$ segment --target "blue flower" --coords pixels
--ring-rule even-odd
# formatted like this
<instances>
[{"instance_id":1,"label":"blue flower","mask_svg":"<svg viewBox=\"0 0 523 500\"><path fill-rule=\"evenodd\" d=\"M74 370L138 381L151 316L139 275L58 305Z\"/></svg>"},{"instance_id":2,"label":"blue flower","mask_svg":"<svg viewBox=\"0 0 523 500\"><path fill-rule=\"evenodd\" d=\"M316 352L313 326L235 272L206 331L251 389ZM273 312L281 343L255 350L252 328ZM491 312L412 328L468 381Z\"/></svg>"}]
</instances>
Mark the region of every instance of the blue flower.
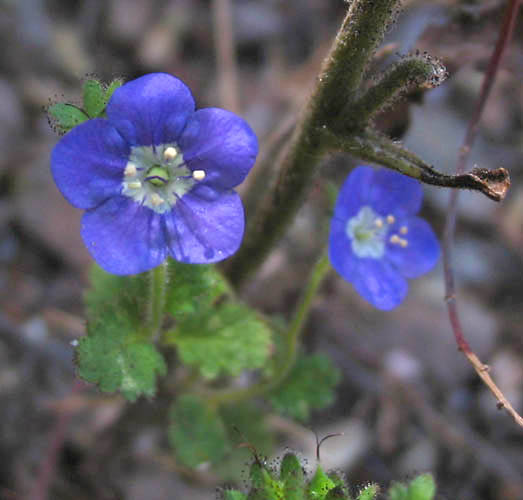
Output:
<instances>
[{"instance_id":1,"label":"blue flower","mask_svg":"<svg viewBox=\"0 0 523 500\"><path fill-rule=\"evenodd\" d=\"M415 215L419 211L422 199L422 190L418 181L389 170L376 170L366 166L359 166L352 171L342 187L337 200L331 226L329 246L329 254L332 265L342 277L351 282L361 296L379 309L389 310L399 305L405 299L408 289L407 278L415 278L431 270L438 260L440 250L438 240L428 223Z\"/></svg>"},{"instance_id":2,"label":"blue flower","mask_svg":"<svg viewBox=\"0 0 523 500\"><path fill-rule=\"evenodd\" d=\"M51 170L59 190L71 204L87 211L83 214L81 233L88 250L100 266L110 273L125 275L143 272L157 266L170 256L179 261L190 263L212 263L227 258L238 249L244 233L244 213L240 197L231 189L243 181L254 163L258 150L257 137L243 119L228 111L216 108L195 109L195 102L188 87L180 80L168 74L153 73L129 82L115 91L106 109L107 118L95 118L79 125L66 134L52 150Z\"/></svg>"}]
</instances>

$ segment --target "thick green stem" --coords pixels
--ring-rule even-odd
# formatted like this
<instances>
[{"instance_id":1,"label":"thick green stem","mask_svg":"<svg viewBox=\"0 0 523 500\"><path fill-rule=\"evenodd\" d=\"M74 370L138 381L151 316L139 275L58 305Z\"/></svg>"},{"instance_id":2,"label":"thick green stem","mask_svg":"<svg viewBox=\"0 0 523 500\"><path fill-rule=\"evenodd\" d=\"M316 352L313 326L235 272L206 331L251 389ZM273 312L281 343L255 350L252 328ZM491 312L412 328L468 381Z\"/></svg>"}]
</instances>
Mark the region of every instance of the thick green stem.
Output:
<instances>
[{"instance_id":1,"label":"thick green stem","mask_svg":"<svg viewBox=\"0 0 523 500\"><path fill-rule=\"evenodd\" d=\"M149 272L149 292L148 315L148 333L151 338L157 337L159 335L164 316L168 277L167 267L167 261L166 261Z\"/></svg>"},{"instance_id":2,"label":"thick green stem","mask_svg":"<svg viewBox=\"0 0 523 500\"><path fill-rule=\"evenodd\" d=\"M330 269L330 264L327 256L323 255L317 262L310 275L307 285L297 309L285 335L285 349L279 356L277 365L274 370L274 378L267 380L261 380L257 383L247 388L236 390L229 390L217 392L208 395L208 399L213 405L225 404L229 404L259 396L266 393L275 388L283 382L289 374L295 364L297 356L299 344L299 339L309 315L313 301L323 280Z\"/></svg>"},{"instance_id":3,"label":"thick green stem","mask_svg":"<svg viewBox=\"0 0 523 500\"><path fill-rule=\"evenodd\" d=\"M328 143L329 129L335 129L343 114L343 110L356 94L368 64L376 48L381 41L387 28L395 17L400 0L353 0L324 65L315 89L296 128L289 145L278 164L278 175L259 203L255 214L249 218L244 240L240 249L223 267L233 283L238 286L262 261L293 219L319 169L320 161L331 147Z\"/></svg>"},{"instance_id":4,"label":"thick green stem","mask_svg":"<svg viewBox=\"0 0 523 500\"><path fill-rule=\"evenodd\" d=\"M329 120L334 116L338 116L359 89L369 63L376 49L383 39L385 32L397 16L401 0L353 0L337 36L331 52L325 62L323 73L320 77L318 87L321 91L321 99L317 100L324 118Z\"/></svg>"}]
</instances>

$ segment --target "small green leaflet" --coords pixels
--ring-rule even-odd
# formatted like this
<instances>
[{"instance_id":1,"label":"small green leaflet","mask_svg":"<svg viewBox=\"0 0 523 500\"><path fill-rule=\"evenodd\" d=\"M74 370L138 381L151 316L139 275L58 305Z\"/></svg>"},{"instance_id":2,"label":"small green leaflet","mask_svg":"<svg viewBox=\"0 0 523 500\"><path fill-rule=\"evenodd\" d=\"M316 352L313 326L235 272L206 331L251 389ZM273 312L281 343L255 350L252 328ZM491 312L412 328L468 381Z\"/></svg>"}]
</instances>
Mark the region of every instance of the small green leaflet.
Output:
<instances>
[{"instance_id":1,"label":"small green leaflet","mask_svg":"<svg viewBox=\"0 0 523 500\"><path fill-rule=\"evenodd\" d=\"M206 462L218 462L230 449L230 444L221 418L217 412L198 396L187 394L179 397L172 406L169 413L169 419L168 438L176 456L180 462L189 467L195 467Z\"/></svg>"}]
</instances>

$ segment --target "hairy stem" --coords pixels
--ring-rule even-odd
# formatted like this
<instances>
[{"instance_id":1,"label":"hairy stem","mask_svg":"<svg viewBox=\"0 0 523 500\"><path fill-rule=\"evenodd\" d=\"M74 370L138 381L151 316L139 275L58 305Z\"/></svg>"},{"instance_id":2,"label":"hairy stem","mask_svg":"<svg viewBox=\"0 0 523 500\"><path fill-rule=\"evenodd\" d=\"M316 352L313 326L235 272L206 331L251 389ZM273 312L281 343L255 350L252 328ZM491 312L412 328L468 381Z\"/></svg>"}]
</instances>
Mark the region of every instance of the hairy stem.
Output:
<instances>
[{"instance_id":1,"label":"hairy stem","mask_svg":"<svg viewBox=\"0 0 523 500\"><path fill-rule=\"evenodd\" d=\"M451 175L443 174L414 154L388 138L370 129L363 136L349 136L340 140L335 148L341 152L346 152L360 159L377 163L419 180L424 183L437 186L461 189L470 189L479 191L495 201L499 201L504 198L510 185L510 178L507 170L503 168L489 170L481 168L477 168L468 173L459 175Z\"/></svg>"},{"instance_id":2,"label":"hairy stem","mask_svg":"<svg viewBox=\"0 0 523 500\"><path fill-rule=\"evenodd\" d=\"M237 286L259 265L294 217L319 168L320 161L329 149L326 132L338 123L345 107L354 97L373 53L383 38L385 31L396 15L400 0L353 0L328 56L325 61L315 89L295 130L289 145L278 161L278 175L260 202L255 215L249 219L242 247L223 267L233 284Z\"/></svg>"},{"instance_id":3,"label":"hairy stem","mask_svg":"<svg viewBox=\"0 0 523 500\"><path fill-rule=\"evenodd\" d=\"M426 55L415 54L407 57L395 64L386 71L376 84L371 87L355 102L347 107L342 120L342 130L352 130L363 123L367 123L374 115L395 102L399 96L413 89L423 87L432 88L442 83L448 76L446 69L438 60Z\"/></svg>"}]
</instances>

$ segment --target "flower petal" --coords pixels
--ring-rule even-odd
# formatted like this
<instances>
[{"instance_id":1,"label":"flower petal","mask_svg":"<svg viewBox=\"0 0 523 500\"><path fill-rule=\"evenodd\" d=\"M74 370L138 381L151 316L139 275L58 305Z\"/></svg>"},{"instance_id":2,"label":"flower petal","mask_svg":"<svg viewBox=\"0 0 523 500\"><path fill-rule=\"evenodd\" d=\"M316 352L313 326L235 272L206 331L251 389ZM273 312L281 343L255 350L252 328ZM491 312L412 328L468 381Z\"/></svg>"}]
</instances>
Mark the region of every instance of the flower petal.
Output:
<instances>
[{"instance_id":1,"label":"flower petal","mask_svg":"<svg viewBox=\"0 0 523 500\"><path fill-rule=\"evenodd\" d=\"M360 295L377 308L383 310L390 310L396 307L405 299L408 289L408 285L406 280L394 267L394 266L385 260L368 258L370 259L360 259L352 281L353 285Z\"/></svg>"},{"instance_id":2,"label":"flower petal","mask_svg":"<svg viewBox=\"0 0 523 500\"><path fill-rule=\"evenodd\" d=\"M440 252L440 246L437 237L428 223L424 220L418 217L409 217L402 221L397 225L404 226L409 230L407 234L400 236L407 241L407 247L402 247L399 245L388 242L386 250L386 258L391 261L401 274L408 278L415 278L431 270L437 262Z\"/></svg>"},{"instance_id":3,"label":"flower petal","mask_svg":"<svg viewBox=\"0 0 523 500\"><path fill-rule=\"evenodd\" d=\"M189 193L179 199L171 212L165 215L165 227L170 255L179 261L190 263L210 263L220 261L235 253L242 241L244 229L244 215L242 203L237 193L230 191L223 193L217 200L206 200Z\"/></svg>"},{"instance_id":4,"label":"flower petal","mask_svg":"<svg viewBox=\"0 0 523 500\"><path fill-rule=\"evenodd\" d=\"M176 141L186 124L188 118L194 112L195 106L194 100L188 87L180 80L174 76L163 73L152 73L129 82L116 90L111 98L107 107L107 115L110 122L132 146L146 146L172 143Z\"/></svg>"},{"instance_id":5,"label":"flower petal","mask_svg":"<svg viewBox=\"0 0 523 500\"><path fill-rule=\"evenodd\" d=\"M204 170L206 174L203 184L219 190L229 189L241 183L254 164L258 151L258 144L256 136L245 120L231 112L217 108L204 108L195 112L189 120L178 142L183 154L184 159L191 170Z\"/></svg>"},{"instance_id":6,"label":"flower petal","mask_svg":"<svg viewBox=\"0 0 523 500\"><path fill-rule=\"evenodd\" d=\"M367 200L372 208L382 215L394 214L395 215L415 215L419 210L422 202L423 192L419 181L396 172L386 169L380 169L375 171L369 191Z\"/></svg>"},{"instance_id":7,"label":"flower petal","mask_svg":"<svg viewBox=\"0 0 523 500\"><path fill-rule=\"evenodd\" d=\"M359 294L378 309L389 310L400 304L406 296L408 288L407 282L396 269L393 265L382 259L358 258L353 254L350 241L345 232L343 222L332 220L329 244L329 258L334 269L347 281L353 284Z\"/></svg>"},{"instance_id":8,"label":"flower petal","mask_svg":"<svg viewBox=\"0 0 523 500\"><path fill-rule=\"evenodd\" d=\"M109 197L120 194L123 172L130 152L130 148L116 130L104 119L93 119L80 124L63 136L53 149L51 156L51 169L54 180L57 186L66 199L74 206L85 209L93 208Z\"/></svg>"},{"instance_id":9,"label":"flower petal","mask_svg":"<svg viewBox=\"0 0 523 500\"><path fill-rule=\"evenodd\" d=\"M154 268L164 261L167 255L167 246L163 229L162 216L124 196L118 196L108 200L101 205L86 212L83 217L81 234L88 249L97 263L105 270L110 273L120 275L136 274Z\"/></svg>"},{"instance_id":10,"label":"flower petal","mask_svg":"<svg viewBox=\"0 0 523 500\"><path fill-rule=\"evenodd\" d=\"M352 170L341 188L336 202L334 218L342 220L346 223L348 219L357 214L362 206L368 205L368 199L370 187L372 183L375 172L373 168L366 166L358 166Z\"/></svg>"},{"instance_id":11,"label":"flower petal","mask_svg":"<svg viewBox=\"0 0 523 500\"><path fill-rule=\"evenodd\" d=\"M337 272L347 281L352 282L358 265L358 257L353 254L351 242L346 234L345 227L345 221L340 219L332 218L329 240L329 258L332 265Z\"/></svg>"}]
</instances>

